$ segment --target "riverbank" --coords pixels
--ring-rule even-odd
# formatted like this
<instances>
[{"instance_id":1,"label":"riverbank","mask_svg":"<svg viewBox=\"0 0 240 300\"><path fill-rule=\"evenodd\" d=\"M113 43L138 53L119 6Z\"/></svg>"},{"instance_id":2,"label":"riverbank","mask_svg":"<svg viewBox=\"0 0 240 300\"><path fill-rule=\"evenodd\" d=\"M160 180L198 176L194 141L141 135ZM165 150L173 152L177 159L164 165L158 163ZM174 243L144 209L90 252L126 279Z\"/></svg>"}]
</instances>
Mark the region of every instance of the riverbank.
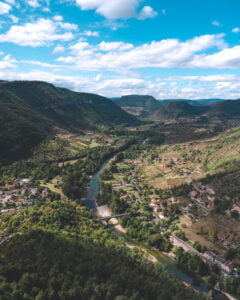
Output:
<instances>
[{"instance_id":1,"label":"riverbank","mask_svg":"<svg viewBox=\"0 0 240 300\"><path fill-rule=\"evenodd\" d=\"M141 249L145 253L148 260L154 263L158 262L157 258L154 256L148 253L147 250L139 246L134 245L127 242L126 241L126 246L131 249L136 248ZM100 217L106 217L111 215L112 214L108 206L108 205L97 206L97 215ZM122 233L126 234L126 229L119 224L117 219L116 218L112 218L109 222L110 224L114 226L114 229Z\"/></svg>"},{"instance_id":2,"label":"riverbank","mask_svg":"<svg viewBox=\"0 0 240 300\"><path fill-rule=\"evenodd\" d=\"M109 205L103 205L101 206L97 206L97 215L100 217L104 217L111 216L112 214L108 206ZM114 228L122 233L126 233L126 229L124 228L119 224L117 219L116 218L112 218L109 222L110 224L114 226Z\"/></svg>"},{"instance_id":3,"label":"riverbank","mask_svg":"<svg viewBox=\"0 0 240 300\"><path fill-rule=\"evenodd\" d=\"M175 276L182 282L187 282L194 288L202 292L208 292L207 284L200 279L196 277L192 274L188 274L177 266L177 265L173 258L169 256L158 251L153 250L149 247L129 238L126 234L126 229L119 224L117 219L115 218L108 221L112 226L112 231L115 236L124 238L126 246L133 249L134 248L139 249L143 251L145 257L150 261L154 263L158 262L165 266L168 270L171 273ZM97 206L97 200L100 188L100 176L102 172L106 169L114 158L111 158L93 175L90 181L85 200L83 202L88 208L93 209L95 215L99 217L107 217L112 215L108 205Z\"/></svg>"}]
</instances>

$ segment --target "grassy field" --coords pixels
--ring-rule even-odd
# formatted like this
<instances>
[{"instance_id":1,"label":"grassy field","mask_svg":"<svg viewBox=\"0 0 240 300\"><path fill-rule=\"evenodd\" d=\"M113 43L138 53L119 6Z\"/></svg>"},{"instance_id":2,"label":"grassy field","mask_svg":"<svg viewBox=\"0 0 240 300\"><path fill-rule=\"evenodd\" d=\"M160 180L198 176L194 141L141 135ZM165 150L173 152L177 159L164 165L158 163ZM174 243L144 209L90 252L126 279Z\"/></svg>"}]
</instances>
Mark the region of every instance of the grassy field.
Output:
<instances>
[{"instance_id":1,"label":"grassy field","mask_svg":"<svg viewBox=\"0 0 240 300\"><path fill-rule=\"evenodd\" d=\"M189 181L189 178L199 180L205 178L207 174L211 175L225 171L230 168L234 171L234 167L238 168L236 162L240 162L240 129L234 129L214 138L193 141L185 143L157 146L142 155L141 162L139 168L145 177L145 181L150 184L155 188L170 188L173 186L180 185Z\"/></svg>"}]
</instances>

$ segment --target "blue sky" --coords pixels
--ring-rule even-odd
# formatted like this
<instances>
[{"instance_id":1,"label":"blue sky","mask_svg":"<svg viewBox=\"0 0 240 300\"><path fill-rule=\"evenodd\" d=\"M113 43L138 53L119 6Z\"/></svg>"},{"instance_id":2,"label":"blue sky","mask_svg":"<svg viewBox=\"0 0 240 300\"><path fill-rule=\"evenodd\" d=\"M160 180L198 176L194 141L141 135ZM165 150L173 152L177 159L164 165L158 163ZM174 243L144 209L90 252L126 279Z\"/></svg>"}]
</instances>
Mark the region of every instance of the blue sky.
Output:
<instances>
[{"instance_id":1,"label":"blue sky","mask_svg":"<svg viewBox=\"0 0 240 300\"><path fill-rule=\"evenodd\" d=\"M96 93L109 97L115 97L128 94L149 94L154 96L158 99L175 98L226 98L233 99L240 98L240 0L92 0L0 0L0 78L11 80L43 80L78 91Z\"/></svg>"}]
</instances>

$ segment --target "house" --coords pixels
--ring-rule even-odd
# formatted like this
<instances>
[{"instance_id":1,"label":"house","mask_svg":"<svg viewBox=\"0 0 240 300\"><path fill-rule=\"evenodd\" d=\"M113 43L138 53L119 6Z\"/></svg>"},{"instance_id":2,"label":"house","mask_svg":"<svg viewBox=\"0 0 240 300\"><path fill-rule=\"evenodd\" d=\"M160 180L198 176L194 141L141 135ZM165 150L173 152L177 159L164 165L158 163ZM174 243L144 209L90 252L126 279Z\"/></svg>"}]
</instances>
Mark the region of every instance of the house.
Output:
<instances>
[{"instance_id":1,"label":"house","mask_svg":"<svg viewBox=\"0 0 240 300\"><path fill-rule=\"evenodd\" d=\"M237 211L239 214L240 216L240 207L235 204L234 204L231 210L232 211Z\"/></svg>"},{"instance_id":2,"label":"house","mask_svg":"<svg viewBox=\"0 0 240 300\"><path fill-rule=\"evenodd\" d=\"M172 203L177 202L177 197L173 197L175 196L171 197L170 199Z\"/></svg>"},{"instance_id":3,"label":"house","mask_svg":"<svg viewBox=\"0 0 240 300\"><path fill-rule=\"evenodd\" d=\"M207 186L206 188L206 192L211 195L215 195L216 194L214 190L211 188Z\"/></svg>"},{"instance_id":4,"label":"house","mask_svg":"<svg viewBox=\"0 0 240 300\"><path fill-rule=\"evenodd\" d=\"M216 264L223 272L230 273L232 272L234 267L232 263L230 261L226 261L222 258L218 256L214 253L210 251L205 251L203 255L207 260L213 264Z\"/></svg>"},{"instance_id":5,"label":"house","mask_svg":"<svg viewBox=\"0 0 240 300\"><path fill-rule=\"evenodd\" d=\"M29 183L30 180L27 178L25 178L21 180L23 183Z\"/></svg>"},{"instance_id":6,"label":"house","mask_svg":"<svg viewBox=\"0 0 240 300\"><path fill-rule=\"evenodd\" d=\"M225 262L221 264L221 269L226 272L229 273L231 273L232 272L234 268L233 264L229 261Z\"/></svg>"},{"instance_id":7,"label":"house","mask_svg":"<svg viewBox=\"0 0 240 300\"><path fill-rule=\"evenodd\" d=\"M23 196L27 194L27 189L25 188L24 187L21 191L21 195Z\"/></svg>"},{"instance_id":8,"label":"house","mask_svg":"<svg viewBox=\"0 0 240 300\"><path fill-rule=\"evenodd\" d=\"M151 200L151 204L156 204L157 203L157 199L153 198Z\"/></svg>"},{"instance_id":9,"label":"house","mask_svg":"<svg viewBox=\"0 0 240 300\"><path fill-rule=\"evenodd\" d=\"M45 188L42 192L42 197L48 197L50 193L50 190L47 188Z\"/></svg>"},{"instance_id":10,"label":"house","mask_svg":"<svg viewBox=\"0 0 240 300\"><path fill-rule=\"evenodd\" d=\"M212 202L216 201L215 200L215 198L216 197L212 196L207 195L207 199Z\"/></svg>"},{"instance_id":11,"label":"house","mask_svg":"<svg viewBox=\"0 0 240 300\"><path fill-rule=\"evenodd\" d=\"M205 251L203 255L206 259L212 263L214 263L215 257L216 256L215 253L214 253L211 251Z\"/></svg>"},{"instance_id":12,"label":"house","mask_svg":"<svg viewBox=\"0 0 240 300\"><path fill-rule=\"evenodd\" d=\"M196 197L198 193L194 190L189 193L191 194L189 194L191 199L195 198Z\"/></svg>"},{"instance_id":13,"label":"house","mask_svg":"<svg viewBox=\"0 0 240 300\"><path fill-rule=\"evenodd\" d=\"M154 208L155 213L156 212L160 212L161 211L161 207L158 205L157 204Z\"/></svg>"},{"instance_id":14,"label":"house","mask_svg":"<svg viewBox=\"0 0 240 300\"><path fill-rule=\"evenodd\" d=\"M37 188L29 188L29 192L33 195L37 195L39 191L38 190Z\"/></svg>"}]
</instances>

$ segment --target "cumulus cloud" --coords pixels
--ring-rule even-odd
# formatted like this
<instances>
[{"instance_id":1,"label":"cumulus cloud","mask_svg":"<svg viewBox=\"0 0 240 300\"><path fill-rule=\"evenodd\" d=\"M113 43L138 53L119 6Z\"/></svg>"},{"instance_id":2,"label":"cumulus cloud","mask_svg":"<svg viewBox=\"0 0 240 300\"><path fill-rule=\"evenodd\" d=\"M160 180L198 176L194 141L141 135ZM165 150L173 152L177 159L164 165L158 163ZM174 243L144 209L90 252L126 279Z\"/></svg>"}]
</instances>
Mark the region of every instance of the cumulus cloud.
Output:
<instances>
[{"instance_id":1,"label":"cumulus cloud","mask_svg":"<svg viewBox=\"0 0 240 300\"><path fill-rule=\"evenodd\" d=\"M120 76L114 77L107 77L100 73L93 77L85 76L74 76L60 75L59 72L55 74L51 72L41 71L19 72L8 70L0 71L0 77L4 76L5 80L36 80L47 81L56 85L72 89L76 91L96 93L108 97L116 97L128 94L147 94L152 95L158 99L175 99L180 98L188 99L211 98L215 98L236 99L240 97L240 76L233 74L225 74L226 78L222 77L220 81L216 79L218 75L211 75L213 80L203 82L204 77L211 78L208 76L201 76L197 79L195 76L193 85L190 76L176 77L175 80L168 78L162 78L157 80L153 80L141 78ZM229 80L232 75L233 81Z\"/></svg>"},{"instance_id":2,"label":"cumulus cloud","mask_svg":"<svg viewBox=\"0 0 240 300\"><path fill-rule=\"evenodd\" d=\"M235 46L235 47L224 49L221 51L217 53L209 55L201 55L196 57L196 58L192 63L194 67L208 68L219 69L233 69L240 68L240 46Z\"/></svg>"},{"instance_id":3,"label":"cumulus cloud","mask_svg":"<svg viewBox=\"0 0 240 300\"><path fill-rule=\"evenodd\" d=\"M59 22L63 21L63 17L61 15L57 15L53 17L53 20L57 21L61 21Z\"/></svg>"},{"instance_id":4,"label":"cumulus cloud","mask_svg":"<svg viewBox=\"0 0 240 300\"><path fill-rule=\"evenodd\" d=\"M76 4L83 10L96 10L97 13L103 16L108 19L125 19L139 17L139 19L153 18L158 14L149 6L145 6L141 11L139 15L137 12L138 8L142 0L113 0L115 1L109 0L76 0Z\"/></svg>"},{"instance_id":5,"label":"cumulus cloud","mask_svg":"<svg viewBox=\"0 0 240 300\"><path fill-rule=\"evenodd\" d=\"M61 29L65 23L54 22L48 19L41 18L36 21L32 23L26 23L23 25L15 25L10 28L6 33L0 35L0 42L9 42L17 44L21 46L30 46L34 47L46 45L51 42L58 41L68 41L73 38L73 34L70 32L63 32Z\"/></svg>"},{"instance_id":6,"label":"cumulus cloud","mask_svg":"<svg viewBox=\"0 0 240 300\"><path fill-rule=\"evenodd\" d=\"M72 65L72 68L86 70L108 70L121 73L129 73L129 71L144 68L226 68L235 68L239 66L240 56L238 47L226 49L227 45L224 41L224 34L217 34L215 35L203 35L183 42L177 39L169 39L148 43L135 47L133 45L119 41L120 42L102 42L95 46L91 45L87 42L80 42L70 47L70 55L56 59L60 62ZM220 49L217 53L209 55L202 53L209 49L214 49Z\"/></svg>"},{"instance_id":7,"label":"cumulus cloud","mask_svg":"<svg viewBox=\"0 0 240 300\"><path fill-rule=\"evenodd\" d=\"M154 11L152 7L148 6L144 6L140 12L138 16L139 21L140 20L144 20L148 18L153 18L157 16L159 14L155 11Z\"/></svg>"},{"instance_id":8,"label":"cumulus cloud","mask_svg":"<svg viewBox=\"0 0 240 300\"><path fill-rule=\"evenodd\" d=\"M19 18L13 15L9 15L9 17L13 23L18 23L19 19Z\"/></svg>"},{"instance_id":9,"label":"cumulus cloud","mask_svg":"<svg viewBox=\"0 0 240 300\"><path fill-rule=\"evenodd\" d=\"M92 37L90 36L94 37L98 37L99 36L99 32L95 31L87 30L83 32L82 35Z\"/></svg>"},{"instance_id":10,"label":"cumulus cloud","mask_svg":"<svg viewBox=\"0 0 240 300\"><path fill-rule=\"evenodd\" d=\"M28 3L28 5L34 8L40 7L40 3L36 0L30 0L26 2Z\"/></svg>"},{"instance_id":11,"label":"cumulus cloud","mask_svg":"<svg viewBox=\"0 0 240 300\"><path fill-rule=\"evenodd\" d=\"M0 69L1 71L14 69L16 68L15 59L12 58L11 55L7 55L1 60L0 61ZM2 52L1 54L3 54Z\"/></svg>"},{"instance_id":12,"label":"cumulus cloud","mask_svg":"<svg viewBox=\"0 0 240 300\"><path fill-rule=\"evenodd\" d=\"M99 50L104 51L111 51L116 50L121 51L125 51L133 48L133 45L128 43L121 42L104 42L104 41L97 45Z\"/></svg>"},{"instance_id":13,"label":"cumulus cloud","mask_svg":"<svg viewBox=\"0 0 240 300\"><path fill-rule=\"evenodd\" d=\"M0 1L0 15L9 13L9 12L12 8L9 4L5 3Z\"/></svg>"},{"instance_id":14,"label":"cumulus cloud","mask_svg":"<svg viewBox=\"0 0 240 300\"><path fill-rule=\"evenodd\" d=\"M65 48L62 46L57 46L53 49L52 54L63 54L65 52Z\"/></svg>"}]
</instances>

